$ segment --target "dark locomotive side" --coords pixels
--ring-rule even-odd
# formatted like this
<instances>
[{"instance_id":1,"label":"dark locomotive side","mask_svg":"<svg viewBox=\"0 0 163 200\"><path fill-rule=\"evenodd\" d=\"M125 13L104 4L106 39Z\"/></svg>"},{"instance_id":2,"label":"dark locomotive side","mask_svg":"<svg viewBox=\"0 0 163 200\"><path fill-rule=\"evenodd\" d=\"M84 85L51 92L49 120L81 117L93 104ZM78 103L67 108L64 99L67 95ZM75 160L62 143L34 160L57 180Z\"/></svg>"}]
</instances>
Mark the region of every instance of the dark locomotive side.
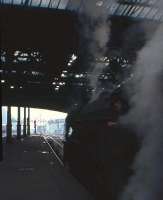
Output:
<instances>
[{"instance_id":1,"label":"dark locomotive side","mask_svg":"<svg viewBox=\"0 0 163 200\"><path fill-rule=\"evenodd\" d=\"M106 92L103 92L96 101L90 103L83 108L78 108L69 114L66 120L66 132L64 148L64 162L73 175L78 178L81 183L86 186L89 191L94 195L95 199L104 200L102 199L116 200L126 185L129 178L133 174L132 164L139 147L138 139L132 128L128 125L121 123L119 119L125 115L129 109L128 103L122 92L117 88L111 95Z\"/></svg>"}]
</instances>

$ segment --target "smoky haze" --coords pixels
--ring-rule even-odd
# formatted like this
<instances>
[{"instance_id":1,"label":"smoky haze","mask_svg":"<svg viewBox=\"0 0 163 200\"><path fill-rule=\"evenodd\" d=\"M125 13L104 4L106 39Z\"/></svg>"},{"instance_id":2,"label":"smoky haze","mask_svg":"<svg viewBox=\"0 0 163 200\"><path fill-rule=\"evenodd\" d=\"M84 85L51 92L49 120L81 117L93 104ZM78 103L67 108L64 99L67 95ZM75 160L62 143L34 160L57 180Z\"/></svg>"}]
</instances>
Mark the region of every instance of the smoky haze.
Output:
<instances>
[{"instance_id":1,"label":"smoky haze","mask_svg":"<svg viewBox=\"0 0 163 200\"><path fill-rule=\"evenodd\" d=\"M133 83L134 89L134 93L131 99L131 103L132 107L129 113L122 120L127 123L131 123L137 130L138 137L140 137L142 142L140 151L138 153L133 166L134 171L134 175L130 179L127 186L122 194L119 199L122 200L161 200L163 196L162 188L163 182L163 176L162 172L163 166L163 86L161 83L161 77L163 73L163 24L160 24L152 37L148 40L146 44L138 54L137 60L135 66L133 74L134 74Z\"/></svg>"},{"instance_id":2,"label":"smoky haze","mask_svg":"<svg viewBox=\"0 0 163 200\"><path fill-rule=\"evenodd\" d=\"M104 62L101 62L101 59L105 57L107 46L110 36L110 27L111 23L112 22L108 21L109 11L106 5L106 4L114 2L113 0L108 1L104 1L91 0L87 1L84 1L83 10L84 14L86 15L88 20L84 22L84 26L85 32L86 37L90 39L89 50L90 53L93 59L91 63L90 62L91 67L88 78L89 78L91 88L93 88L94 92L92 96L92 100L96 99L96 98L100 92L99 90L98 92L98 78L102 72L105 67L106 67Z\"/></svg>"}]
</instances>

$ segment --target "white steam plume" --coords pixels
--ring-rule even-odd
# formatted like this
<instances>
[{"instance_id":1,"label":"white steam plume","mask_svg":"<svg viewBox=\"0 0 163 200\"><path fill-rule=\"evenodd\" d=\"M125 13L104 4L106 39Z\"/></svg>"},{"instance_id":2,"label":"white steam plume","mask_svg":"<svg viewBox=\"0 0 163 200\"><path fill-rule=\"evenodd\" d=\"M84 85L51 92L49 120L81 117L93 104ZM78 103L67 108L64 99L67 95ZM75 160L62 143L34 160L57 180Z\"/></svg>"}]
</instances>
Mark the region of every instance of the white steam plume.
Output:
<instances>
[{"instance_id":1,"label":"white steam plume","mask_svg":"<svg viewBox=\"0 0 163 200\"><path fill-rule=\"evenodd\" d=\"M142 145L140 150L135 160L134 166L134 175L130 178L129 182L122 195L119 199L124 200L163 200L163 175L162 171L163 167L163 84L161 84L160 76L163 72L163 24L161 24L156 31L152 38L147 43L143 49L139 52L135 68L134 75L134 80L133 80L135 92L131 100L133 106L131 110L124 120L133 123L137 127L137 131L142 140Z\"/></svg>"},{"instance_id":2,"label":"white steam plume","mask_svg":"<svg viewBox=\"0 0 163 200\"><path fill-rule=\"evenodd\" d=\"M93 34L92 35L92 42L90 46L90 50L93 57L93 62L91 63L92 67L92 70L90 76L90 83L91 87L95 89L96 90L94 94L93 95L93 100L98 93L97 91L98 87L98 79L104 68L106 67L104 62L103 59L105 56L105 55L107 48L107 44L109 40L110 31L110 27L107 21L102 21L100 24L95 27L95 30Z\"/></svg>"},{"instance_id":3,"label":"white steam plume","mask_svg":"<svg viewBox=\"0 0 163 200\"><path fill-rule=\"evenodd\" d=\"M107 45L109 40L110 32L110 22L108 22L109 11L107 8L106 4L114 2L113 0L107 1L88 0L84 2L84 12L89 19L89 23L86 23L85 26L87 36L89 37L91 42L89 46L89 50L93 58L91 65L92 68L89 76L90 84L92 88L97 89L98 85L98 78L99 76L102 72L105 67L105 66L104 62L97 62L101 60L100 59L105 57L105 54L107 49ZM93 95L93 100L97 95L97 90Z\"/></svg>"}]
</instances>

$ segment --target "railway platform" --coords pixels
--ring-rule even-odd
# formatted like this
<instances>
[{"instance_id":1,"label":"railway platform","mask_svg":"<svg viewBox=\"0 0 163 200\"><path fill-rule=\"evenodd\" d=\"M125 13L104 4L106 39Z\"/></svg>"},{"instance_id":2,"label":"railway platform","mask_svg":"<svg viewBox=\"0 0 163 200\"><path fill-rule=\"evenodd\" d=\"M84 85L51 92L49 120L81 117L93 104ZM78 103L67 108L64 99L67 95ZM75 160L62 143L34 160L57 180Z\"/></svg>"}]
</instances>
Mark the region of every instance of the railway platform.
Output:
<instances>
[{"instance_id":1,"label":"railway platform","mask_svg":"<svg viewBox=\"0 0 163 200\"><path fill-rule=\"evenodd\" d=\"M92 200L92 198L88 192L83 187L72 175L68 173L53 154L42 136L31 136L19 141L15 139L11 144L4 144L4 161L0 163L0 199L3 200L52 200L50 199L59 200Z\"/></svg>"}]
</instances>

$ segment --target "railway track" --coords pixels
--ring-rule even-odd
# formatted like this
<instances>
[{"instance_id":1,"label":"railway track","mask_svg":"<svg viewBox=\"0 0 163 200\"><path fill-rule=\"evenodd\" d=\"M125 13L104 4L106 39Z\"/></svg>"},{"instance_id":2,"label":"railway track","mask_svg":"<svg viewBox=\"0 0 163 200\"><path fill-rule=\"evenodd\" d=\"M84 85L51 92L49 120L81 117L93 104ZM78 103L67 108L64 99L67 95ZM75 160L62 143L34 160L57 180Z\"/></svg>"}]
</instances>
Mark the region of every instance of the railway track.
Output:
<instances>
[{"instance_id":1,"label":"railway track","mask_svg":"<svg viewBox=\"0 0 163 200\"><path fill-rule=\"evenodd\" d=\"M63 158L63 152L64 154L63 149L63 147L64 145L62 140L57 137L47 136L42 136L46 143L49 147L52 153L57 159L62 167L63 165L64 167Z\"/></svg>"}]
</instances>

